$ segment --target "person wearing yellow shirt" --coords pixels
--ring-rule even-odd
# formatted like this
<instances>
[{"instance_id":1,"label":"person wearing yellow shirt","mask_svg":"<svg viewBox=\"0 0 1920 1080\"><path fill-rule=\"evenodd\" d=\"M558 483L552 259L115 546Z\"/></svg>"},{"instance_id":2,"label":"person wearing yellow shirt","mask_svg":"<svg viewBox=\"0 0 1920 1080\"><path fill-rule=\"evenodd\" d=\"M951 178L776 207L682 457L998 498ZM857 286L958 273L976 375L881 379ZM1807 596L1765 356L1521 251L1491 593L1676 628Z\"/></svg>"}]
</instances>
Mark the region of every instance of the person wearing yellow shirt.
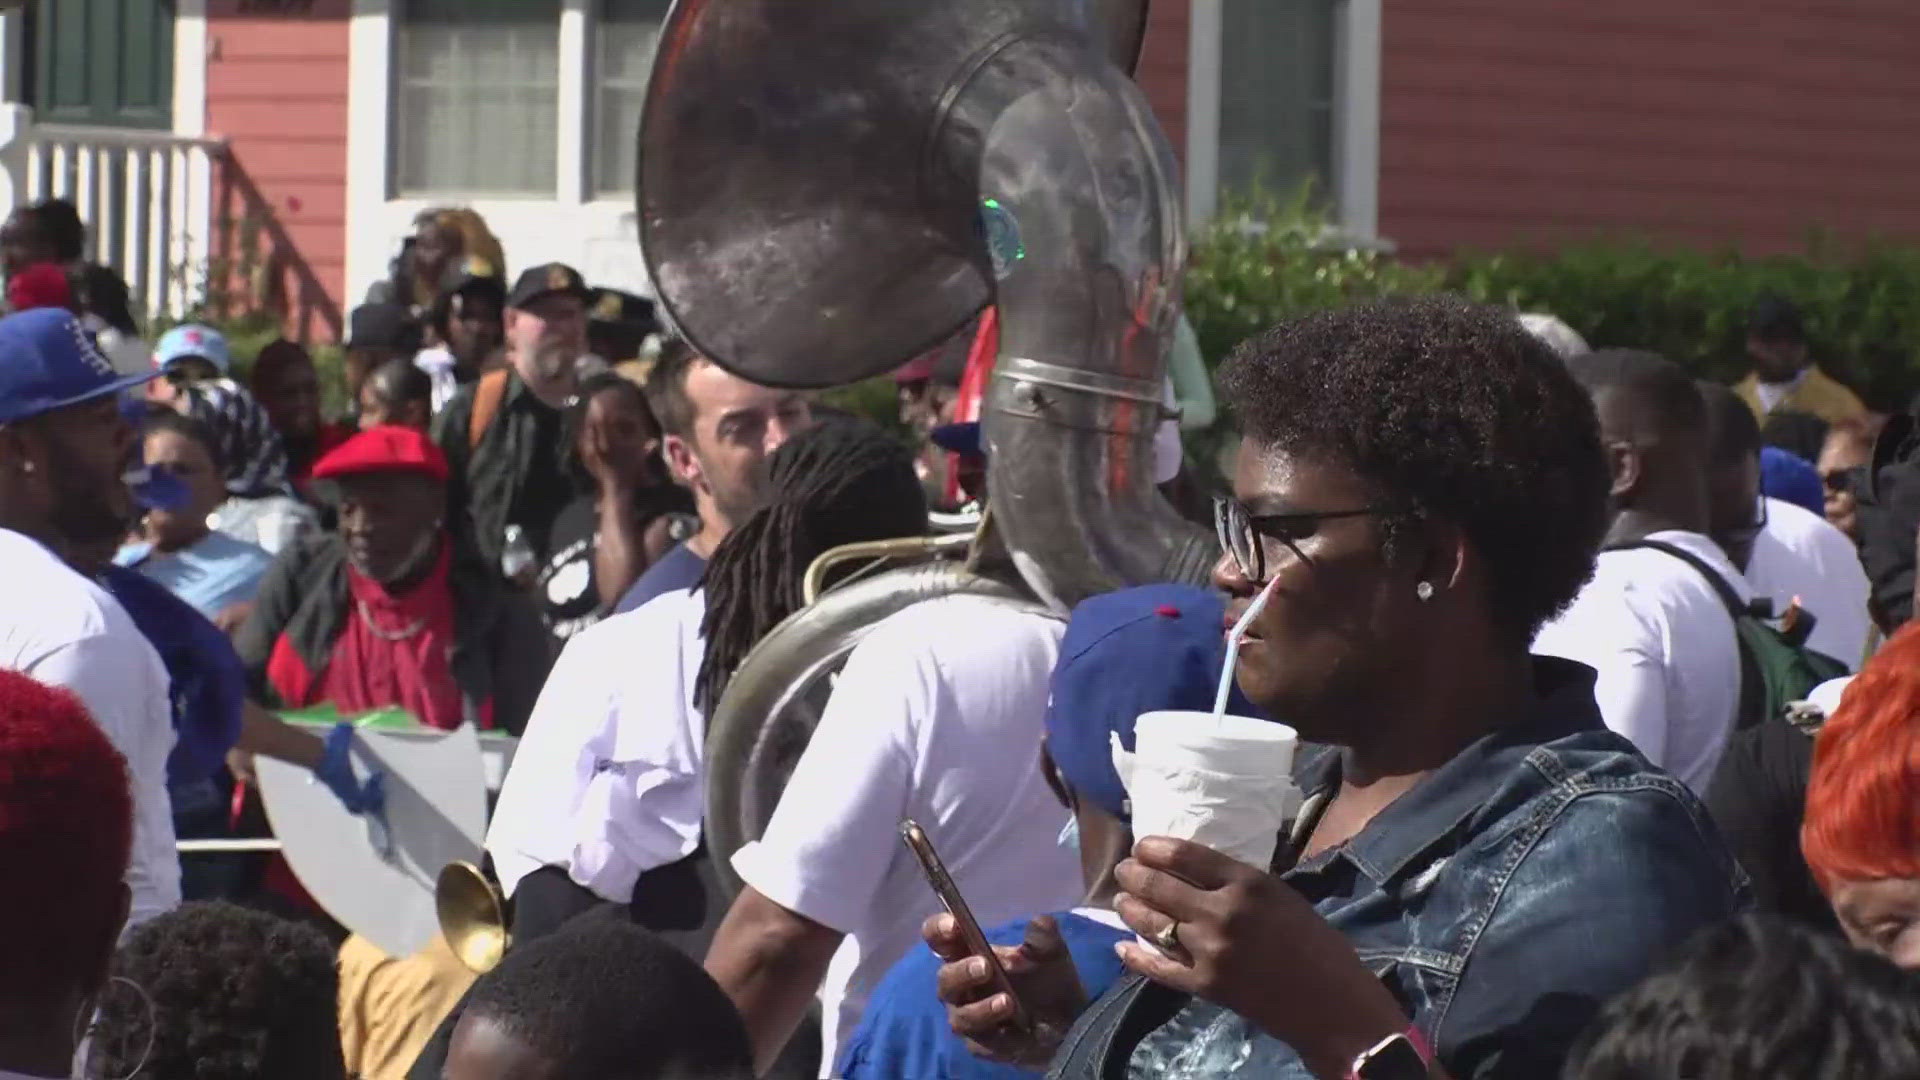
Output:
<instances>
[{"instance_id":1,"label":"person wearing yellow shirt","mask_svg":"<svg viewBox=\"0 0 1920 1080\"><path fill-rule=\"evenodd\" d=\"M1749 320L1746 348L1753 370L1734 388L1762 424L1774 413L1796 412L1812 415L1830 425L1863 419L1868 414L1865 406L1854 393L1810 361L1807 337L1799 310L1789 301L1777 296L1765 296L1756 305Z\"/></svg>"}]
</instances>

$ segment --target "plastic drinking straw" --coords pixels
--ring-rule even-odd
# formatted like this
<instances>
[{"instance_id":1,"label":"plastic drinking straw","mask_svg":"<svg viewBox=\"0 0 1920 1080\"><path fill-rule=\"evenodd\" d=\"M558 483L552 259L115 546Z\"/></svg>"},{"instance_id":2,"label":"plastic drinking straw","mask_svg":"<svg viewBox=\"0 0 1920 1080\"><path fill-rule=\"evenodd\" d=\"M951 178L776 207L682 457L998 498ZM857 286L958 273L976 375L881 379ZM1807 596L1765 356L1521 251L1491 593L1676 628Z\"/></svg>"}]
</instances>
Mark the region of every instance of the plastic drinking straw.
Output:
<instances>
[{"instance_id":1,"label":"plastic drinking straw","mask_svg":"<svg viewBox=\"0 0 1920 1080\"><path fill-rule=\"evenodd\" d=\"M1215 717L1224 716L1240 649L1249 626L1259 615L1268 601L1277 581L1277 577L1268 582L1228 633L1226 658L1219 680L1213 711Z\"/></svg>"}]
</instances>

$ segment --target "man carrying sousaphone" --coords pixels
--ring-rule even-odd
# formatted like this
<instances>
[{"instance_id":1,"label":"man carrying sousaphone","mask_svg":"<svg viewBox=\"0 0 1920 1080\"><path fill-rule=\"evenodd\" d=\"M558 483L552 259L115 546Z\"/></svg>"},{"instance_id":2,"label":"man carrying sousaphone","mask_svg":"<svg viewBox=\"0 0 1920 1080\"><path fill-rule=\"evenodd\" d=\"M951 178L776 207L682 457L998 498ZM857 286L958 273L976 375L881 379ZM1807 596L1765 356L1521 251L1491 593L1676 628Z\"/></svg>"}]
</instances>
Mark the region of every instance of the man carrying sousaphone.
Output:
<instances>
[{"instance_id":1,"label":"man carrying sousaphone","mask_svg":"<svg viewBox=\"0 0 1920 1080\"><path fill-rule=\"evenodd\" d=\"M718 918L719 886L708 863L703 826L706 717L735 667L761 638L800 606L802 580L818 555L845 544L926 534L926 505L906 448L864 420L834 419L794 434L770 458L765 501L721 541L698 587L667 592L633 611L614 615L570 638L547 682L503 786L487 838L487 851L513 908L511 938L518 947L593 910L610 908L665 937L696 959L704 955ZM410 1076L438 1080L458 1011L417 1060ZM779 1075L813 1076L813 1061L785 1061Z\"/></svg>"}]
</instances>

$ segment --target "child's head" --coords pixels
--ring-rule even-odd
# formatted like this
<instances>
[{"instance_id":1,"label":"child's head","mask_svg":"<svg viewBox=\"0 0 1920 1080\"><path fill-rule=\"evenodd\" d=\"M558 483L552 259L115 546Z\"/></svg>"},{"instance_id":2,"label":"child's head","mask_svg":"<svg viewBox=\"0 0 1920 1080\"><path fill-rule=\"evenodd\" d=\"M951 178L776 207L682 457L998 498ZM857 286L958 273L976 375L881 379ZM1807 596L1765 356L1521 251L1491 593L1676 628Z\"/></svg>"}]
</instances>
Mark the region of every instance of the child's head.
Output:
<instances>
[{"instance_id":1,"label":"child's head","mask_svg":"<svg viewBox=\"0 0 1920 1080\"><path fill-rule=\"evenodd\" d=\"M1920 983L1885 960L1787 922L1747 916L1702 933L1674 963L1608 1003L1571 1052L1563 1074L1565 1080L1818 1080L1829 1077L1920 1077Z\"/></svg>"},{"instance_id":2,"label":"child's head","mask_svg":"<svg viewBox=\"0 0 1920 1080\"><path fill-rule=\"evenodd\" d=\"M588 915L552 935L511 949L501 964L474 985L453 1036L443 1076L449 1080L744 1080L754 1075L745 1027L731 1002L697 963L649 932L612 915Z\"/></svg>"}]
</instances>

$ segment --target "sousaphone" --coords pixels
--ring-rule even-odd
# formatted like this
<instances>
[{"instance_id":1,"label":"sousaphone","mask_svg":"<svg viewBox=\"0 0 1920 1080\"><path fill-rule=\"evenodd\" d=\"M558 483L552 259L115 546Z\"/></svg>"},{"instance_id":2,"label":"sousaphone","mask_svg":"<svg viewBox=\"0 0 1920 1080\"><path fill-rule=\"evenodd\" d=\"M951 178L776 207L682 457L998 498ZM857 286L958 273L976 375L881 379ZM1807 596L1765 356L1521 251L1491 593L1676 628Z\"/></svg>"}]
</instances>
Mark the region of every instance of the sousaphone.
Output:
<instances>
[{"instance_id":1,"label":"sousaphone","mask_svg":"<svg viewBox=\"0 0 1920 1080\"><path fill-rule=\"evenodd\" d=\"M643 251L661 302L689 343L723 367L762 384L807 388L838 386L887 371L948 337L990 302L1000 311L1000 354L982 420L989 455L990 543L939 540L887 549L876 573L826 593L768 636L743 664L709 720L707 843L729 885L731 853L762 831L823 704L828 678L872 624L918 600L963 591L1060 615L1083 597L1141 582L1203 580L1216 552L1210 535L1180 518L1153 487L1152 449L1187 248L1173 153L1130 73L1144 37L1145 0L678 0L662 31L639 142L639 221ZM846 571L846 554L822 557Z\"/></svg>"}]
</instances>

